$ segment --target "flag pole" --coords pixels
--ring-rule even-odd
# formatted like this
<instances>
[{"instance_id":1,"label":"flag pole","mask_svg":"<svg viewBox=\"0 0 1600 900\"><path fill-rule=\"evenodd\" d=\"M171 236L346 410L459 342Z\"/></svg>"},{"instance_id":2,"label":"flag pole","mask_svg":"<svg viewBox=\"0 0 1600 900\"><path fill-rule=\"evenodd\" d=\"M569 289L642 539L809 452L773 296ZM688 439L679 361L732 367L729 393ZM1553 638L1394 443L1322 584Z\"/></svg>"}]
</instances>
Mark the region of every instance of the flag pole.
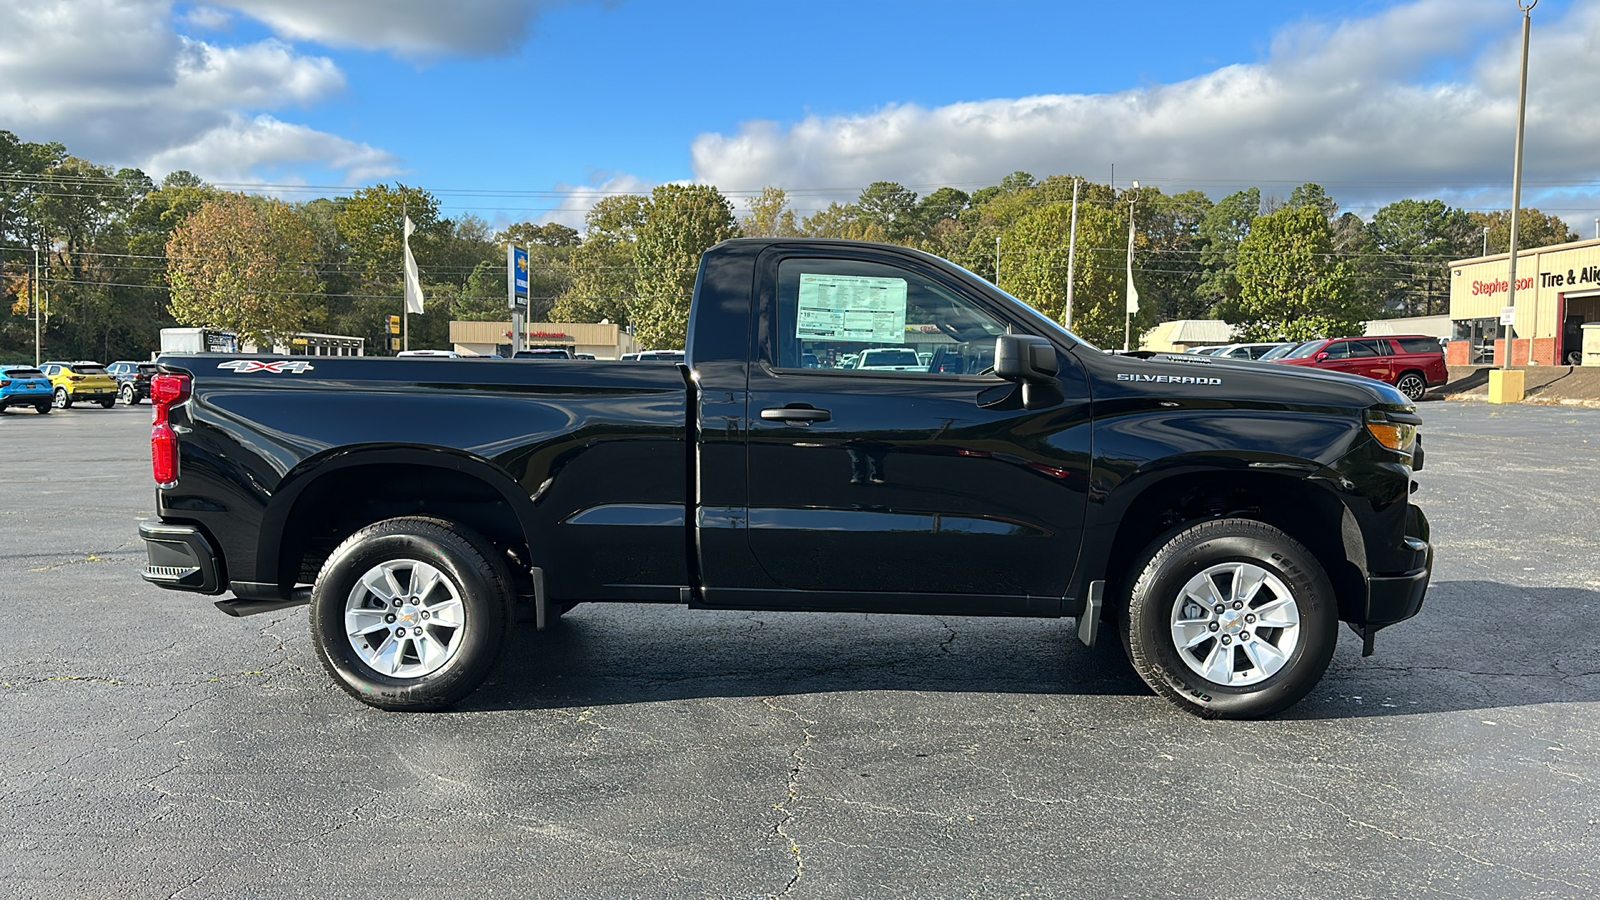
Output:
<instances>
[{"instance_id":1,"label":"flag pole","mask_svg":"<svg viewBox=\"0 0 1600 900\"><path fill-rule=\"evenodd\" d=\"M405 235L405 224L408 218L407 199L402 186L402 232L403 236L402 267L402 278L403 282L402 299L402 350L409 350L409 303L406 296L405 285L406 271L405 273L404 258L409 237Z\"/></svg>"}]
</instances>

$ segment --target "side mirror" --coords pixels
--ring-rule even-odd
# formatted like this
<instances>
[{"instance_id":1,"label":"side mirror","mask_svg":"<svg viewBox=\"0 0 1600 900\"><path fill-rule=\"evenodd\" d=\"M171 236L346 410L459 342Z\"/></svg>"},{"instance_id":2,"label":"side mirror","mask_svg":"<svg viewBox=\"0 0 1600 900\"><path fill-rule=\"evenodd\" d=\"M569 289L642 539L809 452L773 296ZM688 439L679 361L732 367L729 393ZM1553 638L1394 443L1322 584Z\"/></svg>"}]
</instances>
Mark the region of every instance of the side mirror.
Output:
<instances>
[{"instance_id":1,"label":"side mirror","mask_svg":"<svg viewBox=\"0 0 1600 900\"><path fill-rule=\"evenodd\" d=\"M1059 363L1054 346L1044 338L1028 335L1003 334L996 338L995 359L995 372L1000 378L1022 384L1041 384L1055 381L1059 371Z\"/></svg>"},{"instance_id":2,"label":"side mirror","mask_svg":"<svg viewBox=\"0 0 1600 900\"><path fill-rule=\"evenodd\" d=\"M1325 351L1316 353L1314 359L1317 361L1321 361L1325 360L1329 358L1329 354Z\"/></svg>"},{"instance_id":3,"label":"side mirror","mask_svg":"<svg viewBox=\"0 0 1600 900\"><path fill-rule=\"evenodd\" d=\"M1048 340L1036 336L1005 334L997 337L995 352L995 374L1001 378L1022 385L1022 406L1029 410L1047 408L1062 403L1065 398L1058 379L1059 363L1055 348Z\"/></svg>"}]
</instances>

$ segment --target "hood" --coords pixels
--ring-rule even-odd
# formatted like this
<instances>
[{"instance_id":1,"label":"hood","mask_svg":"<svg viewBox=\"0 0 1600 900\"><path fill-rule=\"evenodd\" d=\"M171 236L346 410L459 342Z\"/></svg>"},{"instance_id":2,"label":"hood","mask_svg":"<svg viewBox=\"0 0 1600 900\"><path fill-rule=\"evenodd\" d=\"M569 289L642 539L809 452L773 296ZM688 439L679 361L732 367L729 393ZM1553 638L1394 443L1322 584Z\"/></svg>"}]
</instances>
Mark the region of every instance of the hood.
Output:
<instances>
[{"instance_id":1,"label":"hood","mask_svg":"<svg viewBox=\"0 0 1600 900\"><path fill-rule=\"evenodd\" d=\"M1130 393L1167 393L1193 399L1310 406L1364 408L1375 405L1410 408L1413 403L1392 386L1367 377L1296 366L1184 354L1158 355L1146 359L1088 351L1075 354L1097 379L1095 399L1104 398L1106 386L1112 388L1112 395Z\"/></svg>"}]
</instances>

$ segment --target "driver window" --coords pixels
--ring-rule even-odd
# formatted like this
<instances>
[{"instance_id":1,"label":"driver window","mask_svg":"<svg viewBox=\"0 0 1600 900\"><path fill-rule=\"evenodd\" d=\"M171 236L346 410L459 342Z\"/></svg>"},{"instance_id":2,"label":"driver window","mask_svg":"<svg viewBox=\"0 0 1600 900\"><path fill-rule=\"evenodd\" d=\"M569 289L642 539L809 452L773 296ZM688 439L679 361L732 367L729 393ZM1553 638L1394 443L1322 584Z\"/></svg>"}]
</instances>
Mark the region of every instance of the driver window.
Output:
<instances>
[{"instance_id":1,"label":"driver window","mask_svg":"<svg viewBox=\"0 0 1600 900\"><path fill-rule=\"evenodd\" d=\"M992 367L995 338L1007 330L1002 323L964 297L913 271L879 263L837 259L786 259L778 268L778 363L780 368L943 374L979 374Z\"/></svg>"}]
</instances>

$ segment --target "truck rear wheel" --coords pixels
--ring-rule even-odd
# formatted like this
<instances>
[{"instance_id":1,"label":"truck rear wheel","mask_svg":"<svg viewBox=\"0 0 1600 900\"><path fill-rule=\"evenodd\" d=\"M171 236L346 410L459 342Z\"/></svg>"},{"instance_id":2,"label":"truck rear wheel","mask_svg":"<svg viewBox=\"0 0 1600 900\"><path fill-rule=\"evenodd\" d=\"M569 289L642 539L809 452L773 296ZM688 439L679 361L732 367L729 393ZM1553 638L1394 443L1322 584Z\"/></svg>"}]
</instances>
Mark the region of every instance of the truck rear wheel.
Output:
<instances>
[{"instance_id":1,"label":"truck rear wheel","mask_svg":"<svg viewBox=\"0 0 1600 900\"><path fill-rule=\"evenodd\" d=\"M386 520L361 529L338 546L325 562L314 585L310 611L313 641L321 661L341 688L363 702L384 710L431 711L450 707L475 690L497 662L509 621L510 578L491 545L476 533L444 520L406 517Z\"/></svg>"},{"instance_id":2,"label":"truck rear wheel","mask_svg":"<svg viewBox=\"0 0 1600 900\"><path fill-rule=\"evenodd\" d=\"M1185 527L1154 542L1137 565L1138 576L1121 621L1124 644L1136 671L1153 690L1195 714L1207 718L1254 719L1280 712L1304 697L1319 681L1331 658L1337 635L1337 608L1332 586L1322 567L1306 548L1280 530L1252 519L1217 519Z\"/></svg>"}]
</instances>

